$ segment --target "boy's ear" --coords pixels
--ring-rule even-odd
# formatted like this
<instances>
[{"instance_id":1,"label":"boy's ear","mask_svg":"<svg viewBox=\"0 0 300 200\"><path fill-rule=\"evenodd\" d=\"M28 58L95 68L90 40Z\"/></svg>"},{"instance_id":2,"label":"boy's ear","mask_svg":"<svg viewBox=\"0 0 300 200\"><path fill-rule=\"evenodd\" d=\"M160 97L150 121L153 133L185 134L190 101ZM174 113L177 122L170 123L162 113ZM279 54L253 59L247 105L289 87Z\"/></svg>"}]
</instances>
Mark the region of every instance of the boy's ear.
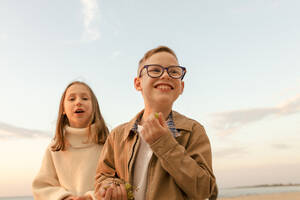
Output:
<instances>
[{"instance_id":1,"label":"boy's ear","mask_svg":"<svg viewBox=\"0 0 300 200\"><path fill-rule=\"evenodd\" d=\"M141 91L142 90L141 85L141 81L139 77L136 77L134 80L134 86L137 91Z\"/></svg>"},{"instance_id":2,"label":"boy's ear","mask_svg":"<svg viewBox=\"0 0 300 200\"><path fill-rule=\"evenodd\" d=\"M183 93L184 89L184 81L181 81L181 90L180 95Z\"/></svg>"}]
</instances>

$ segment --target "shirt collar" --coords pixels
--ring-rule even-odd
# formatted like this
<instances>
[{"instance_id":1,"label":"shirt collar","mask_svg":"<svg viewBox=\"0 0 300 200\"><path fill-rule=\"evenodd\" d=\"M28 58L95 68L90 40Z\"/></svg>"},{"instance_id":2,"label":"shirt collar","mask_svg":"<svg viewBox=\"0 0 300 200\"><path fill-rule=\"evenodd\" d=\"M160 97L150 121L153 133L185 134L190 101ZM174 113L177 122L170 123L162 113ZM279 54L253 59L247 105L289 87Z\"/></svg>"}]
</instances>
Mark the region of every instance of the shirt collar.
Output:
<instances>
[{"instance_id":1,"label":"shirt collar","mask_svg":"<svg viewBox=\"0 0 300 200\"><path fill-rule=\"evenodd\" d=\"M167 122L167 125L172 134L174 138L179 136L180 134L178 130L176 129L175 124L173 118L173 116L172 111L171 111L166 122ZM144 112L142 111L138 116L130 130L130 132L137 133L137 130L139 122L140 122Z\"/></svg>"}]
</instances>

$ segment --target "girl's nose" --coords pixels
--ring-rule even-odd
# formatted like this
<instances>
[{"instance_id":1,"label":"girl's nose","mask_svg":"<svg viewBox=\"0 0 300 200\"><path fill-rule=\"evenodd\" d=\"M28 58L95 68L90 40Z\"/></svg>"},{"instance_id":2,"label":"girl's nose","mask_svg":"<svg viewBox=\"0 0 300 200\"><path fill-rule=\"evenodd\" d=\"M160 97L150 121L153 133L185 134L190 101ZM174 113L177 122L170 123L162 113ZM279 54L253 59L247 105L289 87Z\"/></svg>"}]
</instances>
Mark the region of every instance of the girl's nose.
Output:
<instances>
[{"instance_id":1,"label":"girl's nose","mask_svg":"<svg viewBox=\"0 0 300 200\"><path fill-rule=\"evenodd\" d=\"M82 105L80 101L77 101L76 104L76 106L78 106Z\"/></svg>"}]
</instances>

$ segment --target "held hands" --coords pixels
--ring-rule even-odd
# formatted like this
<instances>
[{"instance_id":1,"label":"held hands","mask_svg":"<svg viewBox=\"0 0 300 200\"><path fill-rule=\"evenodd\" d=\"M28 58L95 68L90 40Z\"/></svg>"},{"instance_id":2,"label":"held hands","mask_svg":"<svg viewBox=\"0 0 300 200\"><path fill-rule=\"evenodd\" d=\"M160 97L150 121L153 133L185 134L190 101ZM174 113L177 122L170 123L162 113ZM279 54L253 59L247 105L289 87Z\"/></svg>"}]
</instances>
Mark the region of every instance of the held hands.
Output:
<instances>
[{"instance_id":1,"label":"held hands","mask_svg":"<svg viewBox=\"0 0 300 200\"><path fill-rule=\"evenodd\" d=\"M77 197L73 196L69 196L63 199L66 200L92 200L92 197L88 195L84 195L86 196L81 196Z\"/></svg>"},{"instance_id":2,"label":"held hands","mask_svg":"<svg viewBox=\"0 0 300 200\"><path fill-rule=\"evenodd\" d=\"M127 192L124 184L118 184L112 183L114 184L107 185L100 187L99 193L101 198L101 200L127 200Z\"/></svg>"},{"instance_id":3,"label":"held hands","mask_svg":"<svg viewBox=\"0 0 300 200\"><path fill-rule=\"evenodd\" d=\"M84 196L76 197L75 198L74 200L93 200L91 199L93 198L88 195Z\"/></svg>"},{"instance_id":4,"label":"held hands","mask_svg":"<svg viewBox=\"0 0 300 200\"><path fill-rule=\"evenodd\" d=\"M157 139L166 134L170 134L170 131L165 120L164 119L163 114L161 112L157 113L151 114L143 124L143 128L140 132L141 135L144 140L150 145L156 141Z\"/></svg>"}]
</instances>

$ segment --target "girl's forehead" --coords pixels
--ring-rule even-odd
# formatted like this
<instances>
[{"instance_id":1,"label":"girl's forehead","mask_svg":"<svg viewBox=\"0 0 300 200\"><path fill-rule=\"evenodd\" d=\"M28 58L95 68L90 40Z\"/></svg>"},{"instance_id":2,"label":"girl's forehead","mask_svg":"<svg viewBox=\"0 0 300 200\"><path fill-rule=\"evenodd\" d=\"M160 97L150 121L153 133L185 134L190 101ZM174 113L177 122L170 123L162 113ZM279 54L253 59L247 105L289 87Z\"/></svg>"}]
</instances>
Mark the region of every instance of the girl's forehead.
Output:
<instances>
[{"instance_id":1,"label":"girl's forehead","mask_svg":"<svg viewBox=\"0 0 300 200\"><path fill-rule=\"evenodd\" d=\"M89 90L85 85L81 84L73 84L75 85L71 85L68 89L67 88L66 95L75 94L89 94L90 96L90 92Z\"/></svg>"}]
</instances>

